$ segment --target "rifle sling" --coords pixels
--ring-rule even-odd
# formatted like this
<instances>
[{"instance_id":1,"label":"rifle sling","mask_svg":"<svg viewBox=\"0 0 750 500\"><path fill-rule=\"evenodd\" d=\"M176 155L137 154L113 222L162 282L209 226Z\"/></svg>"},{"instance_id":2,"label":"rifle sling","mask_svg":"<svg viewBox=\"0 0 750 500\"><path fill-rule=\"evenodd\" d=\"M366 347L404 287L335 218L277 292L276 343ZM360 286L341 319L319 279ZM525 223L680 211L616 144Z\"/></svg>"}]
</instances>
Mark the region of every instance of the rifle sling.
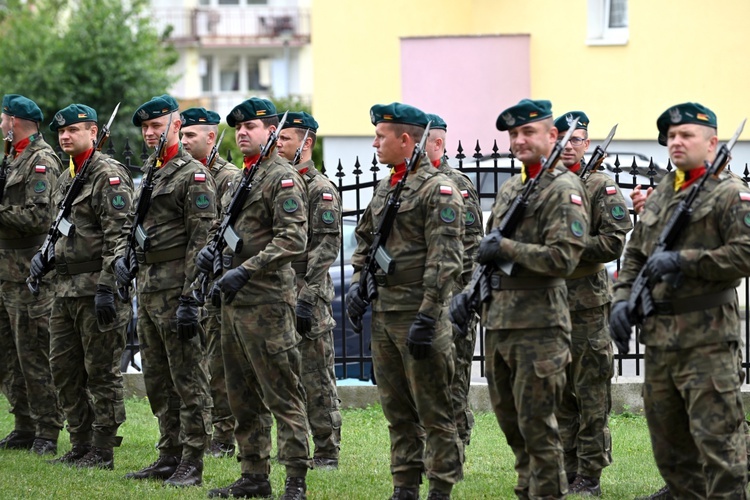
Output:
<instances>
[{"instance_id":1,"label":"rifle sling","mask_svg":"<svg viewBox=\"0 0 750 500\"><path fill-rule=\"evenodd\" d=\"M516 277L510 277L494 273L491 275L491 286L493 290L526 290L547 288L551 288L561 286L565 286L565 280L561 278L556 278L540 276Z\"/></svg>"},{"instance_id":2,"label":"rifle sling","mask_svg":"<svg viewBox=\"0 0 750 500\"><path fill-rule=\"evenodd\" d=\"M186 251L185 247L173 247L168 249L159 251L151 251L143 253L140 250L136 251L136 259L141 264L152 264L177 260L185 258Z\"/></svg>"},{"instance_id":3,"label":"rifle sling","mask_svg":"<svg viewBox=\"0 0 750 500\"><path fill-rule=\"evenodd\" d=\"M683 314L701 310L709 309L731 303L735 300L736 296L735 289L727 289L720 292L695 296L687 297L666 301L655 301L655 314L671 316Z\"/></svg>"},{"instance_id":4,"label":"rifle sling","mask_svg":"<svg viewBox=\"0 0 750 500\"><path fill-rule=\"evenodd\" d=\"M35 235L14 239L0 239L0 250L16 250L34 248L40 247L44 242L46 237L46 233L43 234Z\"/></svg>"},{"instance_id":5,"label":"rifle sling","mask_svg":"<svg viewBox=\"0 0 750 500\"><path fill-rule=\"evenodd\" d=\"M604 269L604 264L600 263L588 263L583 265L579 265L572 274L566 277L567 280L572 280L595 274Z\"/></svg>"},{"instance_id":6,"label":"rifle sling","mask_svg":"<svg viewBox=\"0 0 750 500\"><path fill-rule=\"evenodd\" d=\"M398 271L391 275L376 273L374 276L377 285L381 287L389 287L401 285L409 283L413 283L422 282L425 270L424 267L420 267L402 271Z\"/></svg>"},{"instance_id":7,"label":"rifle sling","mask_svg":"<svg viewBox=\"0 0 750 500\"><path fill-rule=\"evenodd\" d=\"M101 259L77 263L60 262L56 258L55 267L56 272L61 275L74 275L86 273L100 272L102 269L103 260Z\"/></svg>"}]
</instances>

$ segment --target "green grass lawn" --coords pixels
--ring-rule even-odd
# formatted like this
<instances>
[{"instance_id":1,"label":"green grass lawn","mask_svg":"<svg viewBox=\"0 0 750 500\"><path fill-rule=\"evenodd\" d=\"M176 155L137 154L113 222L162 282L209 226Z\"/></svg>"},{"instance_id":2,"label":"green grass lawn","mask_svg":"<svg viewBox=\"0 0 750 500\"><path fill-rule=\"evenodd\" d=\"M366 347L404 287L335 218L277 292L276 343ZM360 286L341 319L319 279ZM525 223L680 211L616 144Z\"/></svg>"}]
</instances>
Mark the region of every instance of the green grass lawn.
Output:
<instances>
[{"instance_id":1,"label":"green grass lawn","mask_svg":"<svg viewBox=\"0 0 750 500\"><path fill-rule=\"evenodd\" d=\"M235 459L206 458L204 462L204 487L183 489L165 488L157 481L129 481L122 478L124 474L150 464L158 457L154 446L158 437L157 424L145 400L131 399L126 402L127 420L119 431L124 438L122 446L115 450L115 471L85 470L47 464L45 460L23 451L0 451L0 498L72 498L76 499L109 498L205 498L209 488L225 486L239 477L239 465ZM392 486L389 470L389 442L386 422L378 405L367 409L352 409L343 411L342 445L339 471L310 471L307 479L309 499L385 499L390 497ZM477 415L472 442L466 452L465 479L454 488L453 499L512 499L516 476L513 467L513 457L493 414L483 413ZM612 418L611 425L614 447L614 463L603 472L602 485L605 498L622 499L652 492L663 484L652 459L645 418L624 413ZM8 412L8 401L0 396L0 438L13 429L13 418ZM283 493L284 469L273 461L271 480L275 495ZM63 431L60 436L58 456L70 449L67 432ZM422 486L422 498L426 498L428 486Z\"/></svg>"}]
</instances>

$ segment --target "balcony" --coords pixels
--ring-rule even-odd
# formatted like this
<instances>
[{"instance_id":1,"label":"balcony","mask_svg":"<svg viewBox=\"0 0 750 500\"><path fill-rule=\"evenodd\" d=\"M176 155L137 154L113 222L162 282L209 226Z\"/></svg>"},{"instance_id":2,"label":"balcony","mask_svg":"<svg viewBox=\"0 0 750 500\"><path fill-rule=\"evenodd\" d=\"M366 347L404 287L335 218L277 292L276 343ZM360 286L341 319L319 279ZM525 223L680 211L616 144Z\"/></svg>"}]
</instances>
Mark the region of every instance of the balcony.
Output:
<instances>
[{"instance_id":1,"label":"balcony","mask_svg":"<svg viewBox=\"0 0 750 500\"><path fill-rule=\"evenodd\" d=\"M167 39L177 46L198 45L209 48L239 47L250 45L261 45L276 46L287 45L298 46L310 43L310 14L306 9L270 7L238 7L222 6L220 7L200 7L179 11L160 9L155 9L153 17L157 28L161 32L169 26L173 27Z\"/></svg>"}]
</instances>

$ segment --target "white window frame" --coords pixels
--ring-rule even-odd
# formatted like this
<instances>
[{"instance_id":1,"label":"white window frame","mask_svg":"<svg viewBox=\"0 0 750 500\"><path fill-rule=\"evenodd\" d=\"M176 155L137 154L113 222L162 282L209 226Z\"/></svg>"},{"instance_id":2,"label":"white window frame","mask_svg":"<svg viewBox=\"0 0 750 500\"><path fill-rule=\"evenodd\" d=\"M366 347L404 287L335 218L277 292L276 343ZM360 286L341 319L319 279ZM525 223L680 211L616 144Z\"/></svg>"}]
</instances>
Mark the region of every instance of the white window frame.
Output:
<instances>
[{"instance_id":1,"label":"white window frame","mask_svg":"<svg viewBox=\"0 0 750 500\"><path fill-rule=\"evenodd\" d=\"M610 9L612 0L587 0L587 12L588 16L587 27L587 37L586 44L594 46L599 45L627 45L629 37L629 27L617 28L609 28Z\"/></svg>"}]
</instances>

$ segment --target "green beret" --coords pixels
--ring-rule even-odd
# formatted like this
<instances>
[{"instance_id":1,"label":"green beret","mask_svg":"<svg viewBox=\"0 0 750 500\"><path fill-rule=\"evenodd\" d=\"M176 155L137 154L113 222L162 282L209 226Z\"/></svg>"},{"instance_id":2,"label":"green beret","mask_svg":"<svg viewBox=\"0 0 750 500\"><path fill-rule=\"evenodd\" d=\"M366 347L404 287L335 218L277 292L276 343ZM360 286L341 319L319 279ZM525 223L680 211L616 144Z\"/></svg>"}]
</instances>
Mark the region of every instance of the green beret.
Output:
<instances>
[{"instance_id":1,"label":"green beret","mask_svg":"<svg viewBox=\"0 0 750 500\"><path fill-rule=\"evenodd\" d=\"M185 110L181 113L182 128L194 125L218 125L220 122L220 115L213 111L207 110L202 107L198 108L196 107Z\"/></svg>"},{"instance_id":2,"label":"green beret","mask_svg":"<svg viewBox=\"0 0 750 500\"><path fill-rule=\"evenodd\" d=\"M5 94L2 101L3 113L7 114L11 116L36 122L38 123L43 121L43 115L40 109L35 102L21 95L15 94Z\"/></svg>"},{"instance_id":3,"label":"green beret","mask_svg":"<svg viewBox=\"0 0 750 500\"><path fill-rule=\"evenodd\" d=\"M519 103L503 111L498 117L496 121L496 126L499 131L506 131L512 128L548 118L552 116L551 102L547 100L536 100L522 99Z\"/></svg>"},{"instance_id":4,"label":"green beret","mask_svg":"<svg viewBox=\"0 0 750 500\"><path fill-rule=\"evenodd\" d=\"M672 125L689 124L698 124L713 128L717 128L717 119L715 113L708 108L698 103L686 102L671 107L660 115L657 121L657 128L659 132L658 141L660 145L666 146L669 127Z\"/></svg>"},{"instance_id":5,"label":"green beret","mask_svg":"<svg viewBox=\"0 0 750 500\"><path fill-rule=\"evenodd\" d=\"M286 120L283 128L293 128L308 129L313 132L317 132L318 124L316 120L309 114L305 112L288 112ZM280 120L284 114L278 114Z\"/></svg>"},{"instance_id":6,"label":"green beret","mask_svg":"<svg viewBox=\"0 0 750 500\"><path fill-rule=\"evenodd\" d=\"M49 125L50 131L57 132L59 128L62 128L76 123L87 122L97 122L97 112L92 108L82 104L72 104L57 112Z\"/></svg>"},{"instance_id":7,"label":"green beret","mask_svg":"<svg viewBox=\"0 0 750 500\"><path fill-rule=\"evenodd\" d=\"M427 114L427 118L431 121L431 127L430 125L431 130L436 129L447 131L447 125L445 121L439 116L435 114Z\"/></svg>"},{"instance_id":8,"label":"green beret","mask_svg":"<svg viewBox=\"0 0 750 500\"><path fill-rule=\"evenodd\" d=\"M253 97L244 101L235 107L226 118L228 125L233 128L238 123L256 119L269 117L278 114L275 105L269 100L256 97Z\"/></svg>"},{"instance_id":9,"label":"green beret","mask_svg":"<svg viewBox=\"0 0 750 500\"><path fill-rule=\"evenodd\" d=\"M570 123L577 117L579 119L575 130L581 129L586 131L590 120L585 113L581 111L571 111L560 117L555 120L554 125L560 133L565 132L570 128Z\"/></svg>"},{"instance_id":10,"label":"green beret","mask_svg":"<svg viewBox=\"0 0 750 500\"><path fill-rule=\"evenodd\" d=\"M371 107L370 114L372 124L375 125L382 122L389 123L396 123L412 125L425 128L428 121L427 115L422 111L415 107L405 104L395 102L387 105L383 105L377 104Z\"/></svg>"},{"instance_id":11,"label":"green beret","mask_svg":"<svg viewBox=\"0 0 750 500\"><path fill-rule=\"evenodd\" d=\"M177 101L172 97L164 93L163 95L154 97L150 100L139 107L134 114L132 118L132 121L135 126L141 126L142 122L167 115L172 112L177 111L178 107Z\"/></svg>"}]
</instances>

